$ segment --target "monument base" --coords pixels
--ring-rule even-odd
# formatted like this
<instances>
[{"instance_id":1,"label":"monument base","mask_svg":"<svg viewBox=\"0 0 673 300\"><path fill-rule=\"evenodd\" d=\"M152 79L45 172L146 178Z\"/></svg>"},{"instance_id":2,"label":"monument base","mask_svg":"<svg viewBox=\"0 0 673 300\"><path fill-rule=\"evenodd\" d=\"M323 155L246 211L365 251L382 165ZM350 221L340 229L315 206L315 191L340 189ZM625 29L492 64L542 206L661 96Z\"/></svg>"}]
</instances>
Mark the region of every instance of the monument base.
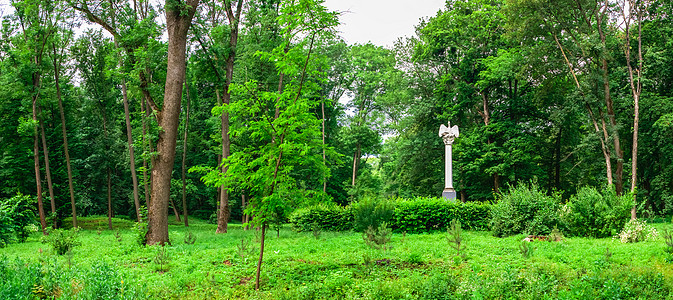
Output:
<instances>
[{"instance_id":1,"label":"monument base","mask_svg":"<svg viewBox=\"0 0 673 300\"><path fill-rule=\"evenodd\" d=\"M451 201L455 201L457 196L457 194L455 190L451 188L445 188L442 193L442 197L446 199Z\"/></svg>"}]
</instances>

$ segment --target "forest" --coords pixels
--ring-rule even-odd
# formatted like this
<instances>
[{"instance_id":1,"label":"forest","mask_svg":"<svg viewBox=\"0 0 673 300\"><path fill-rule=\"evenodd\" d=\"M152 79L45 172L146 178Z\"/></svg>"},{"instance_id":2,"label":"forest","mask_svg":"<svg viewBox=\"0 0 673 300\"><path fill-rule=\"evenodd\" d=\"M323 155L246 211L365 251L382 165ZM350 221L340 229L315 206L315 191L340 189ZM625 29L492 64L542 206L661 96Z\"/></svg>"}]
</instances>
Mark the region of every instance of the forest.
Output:
<instances>
[{"instance_id":1,"label":"forest","mask_svg":"<svg viewBox=\"0 0 673 300\"><path fill-rule=\"evenodd\" d=\"M247 225L261 229L260 253L264 251L265 229L288 226L302 210L318 206L351 211L368 203L439 197L444 186L444 144L437 134L440 124L458 125L461 131L453 146L453 178L460 208L494 205L523 186L562 205L593 190L627 203L629 219L665 217L673 214L673 2L662 0L450 0L434 15L420 20L412 37L400 37L393 47L346 43L337 30L341 13L327 10L322 0L130 0L11 0L2 11L0 51L0 211L25 198L40 236L56 228L86 228L86 220L97 219L110 234L115 222L137 222L142 245L176 244L183 231L176 235L168 226L217 224L205 232L237 235ZM468 229L497 231L499 225L476 223ZM549 234L553 225L543 228L511 233ZM0 223L8 229L14 224L1 218ZM402 232L399 222L392 225L397 235ZM256 275L259 289L261 254ZM317 231L308 222L303 231ZM434 227L447 229L447 221ZM569 236L573 227L564 223Z\"/></svg>"}]
</instances>

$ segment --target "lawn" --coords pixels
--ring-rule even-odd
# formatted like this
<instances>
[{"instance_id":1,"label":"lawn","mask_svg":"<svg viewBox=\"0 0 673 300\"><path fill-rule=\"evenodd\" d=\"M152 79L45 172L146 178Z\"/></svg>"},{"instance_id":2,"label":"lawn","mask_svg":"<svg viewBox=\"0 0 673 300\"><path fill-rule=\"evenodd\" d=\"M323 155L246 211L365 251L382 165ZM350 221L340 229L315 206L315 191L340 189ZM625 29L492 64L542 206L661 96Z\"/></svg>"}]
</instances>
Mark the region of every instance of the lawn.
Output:
<instances>
[{"instance_id":1,"label":"lawn","mask_svg":"<svg viewBox=\"0 0 673 300\"><path fill-rule=\"evenodd\" d=\"M230 233L215 235L216 226L191 218L189 229L177 224L170 225L169 231L172 243L161 252L160 247L140 247L136 242L136 234L132 229L108 230L84 229L78 234L81 244L64 256L55 255L50 246L40 242L40 234L35 233L23 244L11 244L0 250L0 299L24 299L56 297L60 299L230 299L539 299L547 298L574 299L665 299L673 297L673 272L663 240L624 244L615 239L566 238L560 242L536 241L524 244L522 235L498 239L485 231L463 231L463 243L466 247L458 257L447 241L447 233L411 234L394 233L388 250L372 249L364 243L360 233L346 232L297 233L282 227L279 237L274 230L269 230L266 242L260 292L254 289L255 268L259 253L259 231L243 230L240 224L230 224ZM197 237L194 244L183 243L188 230ZM660 223L654 226L661 232L672 224Z\"/></svg>"}]
</instances>

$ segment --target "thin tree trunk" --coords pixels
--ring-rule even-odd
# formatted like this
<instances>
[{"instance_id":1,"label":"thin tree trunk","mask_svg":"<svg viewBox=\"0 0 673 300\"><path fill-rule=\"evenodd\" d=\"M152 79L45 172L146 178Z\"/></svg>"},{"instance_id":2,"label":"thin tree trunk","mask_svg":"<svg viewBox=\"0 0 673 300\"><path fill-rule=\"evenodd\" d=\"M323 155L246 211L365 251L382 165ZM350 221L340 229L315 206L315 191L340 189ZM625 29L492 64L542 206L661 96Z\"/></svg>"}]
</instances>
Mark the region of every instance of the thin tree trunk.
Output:
<instances>
[{"instance_id":1,"label":"thin tree trunk","mask_svg":"<svg viewBox=\"0 0 673 300\"><path fill-rule=\"evenodd\" d=\"M170 200L170 205L172 208L175 216L176 222L181 222L180 214L179 214L174 202L172 198Z\"/></svg>"},{"instance_id":2,"label":"thin tree trunk","mask_svg":"<svg viewBox=\"0 0 673 300\"><path fill-rule=\"evenodd\" d=\"M151 145L151 141L147 137L147 126L146 122L150 114L149 110L145 104L145 97L141 101L141 111L145 112L145 116L142 117L143 144L143 150L147 153L152 153ZM149 207L150 199L150 193L149 184L147 176L148 170L147 155L143 155L143 175L144 195L145 199L146 207Z\"/></svg>"},{"instance_id":3,"label":"thin tree trunk","mask_svg":"<svg viewBox=\"0 0 673 300\"><path fill-rule=\"evenodd\" d=\"M353 158L352 177L352 187L355 187L356 183L356 178L359 165L359 161L361 156L361 146L359 142L358 141L356 148L356 152L355 150Z\"/></svg>"},{"instance_id":4,"label":"thin tree trunk","mask_svg":"<svg viewBox=\"0 0 673 300\"><path fill-rule=\"evenodd\" d=\"M228 229L228 223L230 215L229 206L229 195L228 190L223 183L220 188L219 210L216 233L227 233ZM222 157L220 165L222 174L226 174L228 168L226 166L226 159L228 158L230 149L230 144L228 131L229 127L228 120L228 114L224 112L221 118L221 128L222 148L221 157ZM216 94L218 101L224 104L220 97L219 90L216 89ZM228 91L223 94L227 95ZM227 116L225 119L225 113Z\"/></svg>"},{"instance_id":5,"label":"thin tree trunk","mask_svg":"<svg viewBox=\"0 0 673 300\"><path fill-rule=\"evenodd\" d=\"M633 14L630 11L627 17L623 6L622 10L623 16L626 21L625 41L626 41L625 53L629 75L630 85L634 101L634 115L633 124L631 172L631 192L633 197L634 205L631 210L631 219L637 219L637 199L636 195L637 179L637 162L638 142L639 120L639 102L642 91L641 75L643 70L642 43L642 8L639 7L640 3L630 0L628 2L629 10L634 9L636 12L636 21L638 24L638 68L635 75L631 62L630 43L630 22Z\"/></svg>"},{"instance_id":6,"label":"thin tree trunk","mask_svg":"<svg viewBox=\"0 0 673 300\"><path fill-rule=\"evenodd\" d=\"M132 131L130 120L130 116L129 103L127 95L127 89L126 84L124 79L122 79L122 84L123 103L124 107L127 136L127 140L129 153L130 157L130 169L132 177L133 190L133 194L136 213L137 221L142 223L140 208L139 198L138 183L136 171L134 149Z\"/></svg>"},{"instance_id":7,"label":"thin tree trunk","mask_svg":"<svg viewBox=\"0 0 673 300\"><path fill-rule=\"evenodd\" d=\"M183 212L184 224L187 228L189 226L188 221L188 212L186 196L186 178L185 173L186 163L187 143L189 119L190 101L189 86L185 83L186 94L187 98L186 105L186 112L184 134L183 142L182 165L182 198Z\"/></svg>"},{"instance_id":8,"label":"thin tree trunk","mask_svg":"<svg viewBox=\"0 0 673 300\"><path fill-rule=\"evenodd\" d=\"M231 30L229 38L229 55L227 56L225 78L222 101L225 106L229 105L231 97L229 89L232 81L236 54L236 50L238 39L240 15L242 8L243 0L238 0L237 4L236 11L233 10L231 1L225 2L225 9ZM226 162L230 154L229 119L229 113L225 110L221 117L222 156L223 162L221 172L226 176L228 168ZM215 233L226 233L228 230L228 222L230 217L229 204L229 195L228 190L223 184L220 202L220 214L218 220L218 226Z\"/></svg>"},{"instance_id":9,"label":"thin tree trunk","mask_svg":"<svg viewBox=\"0 0 673 300\"><path fill-rule=\"evenodd\" d=\"M45 170L48 186L48 190L50 198L51 206L51 210L52 216L54 220L53 226L56 227L58 219L55 217L56 213L55 200L50 167L49 153L48 149L43 121L41 117L38 117L40 130L45 164ZM38 103L38 114L41 115L42 113L40 105Z\"/></svg>"},{"instance_id":10,"label":"thin tree trunk","mask_svg":"<svg viewBox=\"0 0 673 300\"><path fill-rule=\"evenodd\" d=\"M41 228L44 235L47 235L46 228L46 220L43 205L42 190L40 170L39 155L39 151L38 132L36 127L34 130L34 165L36 181L36 185L38 204L38 212L40 220ZM37 123L37 102L38 96L37 94L33 96L32 102L32 113L33 121ZM39 79L38 75L33 74L33 83L37 90L39 83Z\"/></svg>"},{"instance_id":11,"label":"thin tree trunk","mask_svg":"<svg viewBox=\"0 0 673 300\"><path fill-rule=\"evenodd\" d=\"M170 184L175 158L175 153L182 93L186 67L186 51L187 33L200 0L191 0L185 1L185 6L177 6L166 0L165 8L166 24L168 35L168 44L166 78L163 106L161 110L156 109L158 125L162 130L159 134L157 145L157 153L152 162L151 185L151 195L148 230L146 237L147 243L151 245L169 243L167 216L167 208L170 197Z\"/></svg>"},{"instance_id":12,"label":"thin tree trunk","mask_svg":"<svg viewBox=\"0 0 673 300\"><path fill-rule=\"evenodd\" d=\"M108 208L108 229L112 230L112 222L113 212L112 208L111 187L111 171L109 167L107 169L107 188Z\"/></svg>"},{"instance_id":13,"label":"thin tree trunk","mask_svg":"<svg viewBox=\"0 0 673 300\"><path fill-rule=\"evenodd\" d=\"M323 165L326 169L327 168L326 164L326 160L325 139L325 109L324 98L321 102L322 120L322 143ZM327 179L326 175L323 175L323 194L325 195L326 193Z\"/></svg>"},{"instance_id":14,"label":"thin tree trunk","mask_svg":"<svg viewBox=\"0 0 673 300\"><path fill-rule=\"evenodd\" d=\"M260 253L257 266L256 275L255 289L259 291L260 283L260 279L261 267L263 260L263 256L265 243L265 239L266 223L262 223L261 234L260 249Z\"/></svg>"},{"instance_id":15,"label":"thin tree trunk","mask_svg":"<svg viewBox=\"0 0 673 300\"><path fill-rule=\"evenodd\" d=\"M56 50L55 45L52 45L53 52L54 56L53 62L54 68L54 74L56 90L61 121L62 132L63 140L63 144L66 161L69 189L73 222L73 228L78 228L77 219L76 204L74 195L73 180L70 158L68 146L67 134L62 98L59 81L59 75L58 62L56 58Z\"/></svg>"}]
</instances>

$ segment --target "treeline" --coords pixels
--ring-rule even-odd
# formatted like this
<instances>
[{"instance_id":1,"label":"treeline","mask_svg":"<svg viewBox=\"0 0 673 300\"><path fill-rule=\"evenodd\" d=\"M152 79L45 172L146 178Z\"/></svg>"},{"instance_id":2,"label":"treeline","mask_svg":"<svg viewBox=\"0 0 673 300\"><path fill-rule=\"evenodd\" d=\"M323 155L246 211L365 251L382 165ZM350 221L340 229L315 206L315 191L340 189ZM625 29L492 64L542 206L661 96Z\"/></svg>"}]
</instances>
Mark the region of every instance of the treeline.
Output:
<instances>
[{"instance_id":1,"label":"treeline","mask_svg":"<svg viewBox=\"0 0 673 300\"><path fill-rule=\"evenodd\" d=\"M334 202L343 206L364 196L389 197L439 196L443 187L443 145L436 132L447 121L460 127L461 135L454 144L454 183L462 201L488 201L517 182L533 180L545 191L557 190L567 199L583 186L613 186L617 194L634 193L638 213L669 214L673 208L673 75L672 4L667 1L569 1L468 0L448 1L446 7L417 26L417 36L402 39L391 49L370 45L346 45L335 30L339 14L327 11L319 0L259 0L166 2L164 6L147 2L71 0L67 1L26 0L12 3L3 20L0 59L0 199L11 198L18 192L39 196L43 226L58 225L64 218L79 215L129 216L133 220L149 220L148 244L168 242L167 219L169 215L188 225L189 215L218 221L218 232L226 232L228 221L246 214L258 225L286 218L291 211L308 203Z\"/></svg>"}]
</instances>

